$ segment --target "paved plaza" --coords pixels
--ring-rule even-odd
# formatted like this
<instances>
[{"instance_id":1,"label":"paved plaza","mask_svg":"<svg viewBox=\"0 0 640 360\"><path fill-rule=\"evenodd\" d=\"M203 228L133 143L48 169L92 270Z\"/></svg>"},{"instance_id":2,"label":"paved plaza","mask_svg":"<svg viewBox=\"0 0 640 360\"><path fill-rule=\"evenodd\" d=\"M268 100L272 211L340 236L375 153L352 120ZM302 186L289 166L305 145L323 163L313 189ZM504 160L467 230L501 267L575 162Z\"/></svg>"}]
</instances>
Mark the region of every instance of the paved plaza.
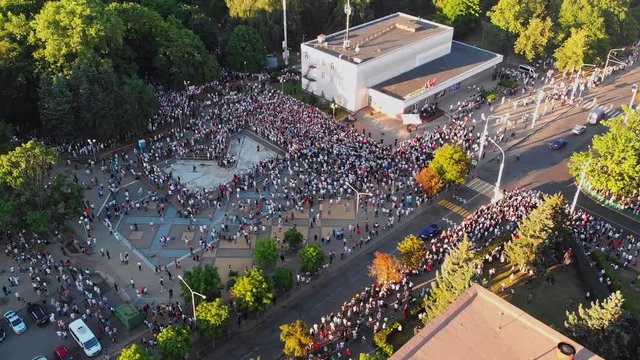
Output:
<instances>
[{"instance_id":1,"label":"paved plaza","mask_svg":"<svg viewBox=\"0 0 640 360\"><path fill-rule=\"evenodd\" d=\"M186 186L193 189L215 188L232 180L235 174L246 172L259 162L276 156L276 153L257 141L251 137L246 135L239 135L231 140L229 146L228 155L237 161L235 165L227 168L219 166L217 161L203 160L190 160L184 159L178 160L163 168L163 171L167 173L172 172L174 176L179 177Z\"/></svg>"}]
</instances>

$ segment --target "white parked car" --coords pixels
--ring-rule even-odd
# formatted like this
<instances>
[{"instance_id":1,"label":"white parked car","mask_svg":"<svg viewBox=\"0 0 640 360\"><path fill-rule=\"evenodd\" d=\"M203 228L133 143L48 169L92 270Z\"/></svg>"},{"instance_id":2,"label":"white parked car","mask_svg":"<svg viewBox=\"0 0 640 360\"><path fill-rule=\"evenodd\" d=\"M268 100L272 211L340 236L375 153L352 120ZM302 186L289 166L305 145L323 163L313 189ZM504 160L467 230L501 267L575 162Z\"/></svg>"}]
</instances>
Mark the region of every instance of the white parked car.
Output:
<instances>
[{"instance_id":1,"label":"white parked car","mask_svg":"<svg viewBox=\"0 0 640 360\"><path fill-rule=\"evenodd\" d=\"M575 125L576 126L572 129L571 133L575 135L579 135L581 134L585 131L587 127L584 125Z\"/></svg>"},{"instance_id":2,"label":"white parked car","mask_svg":"<svg viewBox=\"0 0 640 360\"><path fill-rule=\"evenodd\" d=\"M14 311L7 311L4 315L5 320L12 329L16 334L20 334L24 333L27 329L26 325L21 317L17 315L18 314Z\"/></svg>"}]
</instances>

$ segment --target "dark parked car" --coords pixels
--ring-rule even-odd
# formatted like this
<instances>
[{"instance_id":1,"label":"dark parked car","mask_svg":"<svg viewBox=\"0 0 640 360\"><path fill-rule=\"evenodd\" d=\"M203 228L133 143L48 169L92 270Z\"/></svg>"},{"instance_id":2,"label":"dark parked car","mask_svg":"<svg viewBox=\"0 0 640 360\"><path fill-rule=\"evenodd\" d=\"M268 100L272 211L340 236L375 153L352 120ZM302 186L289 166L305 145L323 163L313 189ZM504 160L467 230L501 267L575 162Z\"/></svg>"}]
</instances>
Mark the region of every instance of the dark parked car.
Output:
<instances>
[{"instance_id":1,"label":"dark parked car","mask_svg":"<svg viewBox=\"0 0 640 360\"><path fill-rule=\"evenodd\" d=\"M437 224L433 224L423 229L419 237L423 240L429 240L434 237L438 235L442 232L442 228L438 225Z\"/></svg>"},{"instance_id":2,"label":"dark parked car","mask_svg":"<svg viewBox=\"0 0 640 360\"><path fill-rule=\"evenodd\" d=\"M557 139L550 143L549 142L549 147L554 150L558 150L567 145L567 141L565 139L559 138L561 139Z\"/></svg>"},{"instance_id":3,"label":"dark parked car","mask_svg":"<svg viewBox=\"0 0 640 360\"><path fill-rule=\"evenodd\" d=\"M45 324L49 322L49 314L47 314L41 306L37 304L32 304L28 307L27 311L30 316L34 321L37 325L41 325Z\"/></svg>"}]
</instances>

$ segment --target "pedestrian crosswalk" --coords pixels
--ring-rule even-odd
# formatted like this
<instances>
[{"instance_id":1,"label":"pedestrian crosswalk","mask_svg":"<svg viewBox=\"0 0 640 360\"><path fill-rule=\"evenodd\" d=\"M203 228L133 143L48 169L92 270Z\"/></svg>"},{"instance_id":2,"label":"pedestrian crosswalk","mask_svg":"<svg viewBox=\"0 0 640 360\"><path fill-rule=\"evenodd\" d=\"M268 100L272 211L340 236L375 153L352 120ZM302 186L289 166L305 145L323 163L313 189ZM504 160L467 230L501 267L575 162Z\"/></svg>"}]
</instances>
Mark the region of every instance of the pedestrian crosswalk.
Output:
<instances>
[{"instance_id":1,"label":"pedestrian crosswalk","mask_svg":"<svg viewBox=\"0 0 640 360\"><path fill-rule=\"evenodd\" d=\"M456 213L464 218L471 214L471 212L455 204L448 200L444 199L438 201L438 204L443 207L448 209L455 213Z\"/></svg>"},{"instance_id":2,"label":"pedestrian crosswalk","mask_svg":"<svg viewBox=\"0 0 640 360\"><path fill-rule=\"evenodd\" d=\"M494 185L487 182L479 178L475 178L472 180L467 184L465 186L472 190L476 191L477 192L488 196L492 196L493 194Z\"/></svg>"},{"instance_id":3,"label":"pedestrian crosswalk","mask_svg":"<svg viewBox=\"0 0 640 360\"><path fill-rule=\"evenodd\" d=\"M623 112L621 108L620 107L616 107L614 108L613 104L610 104L606 106L602 106L598 104L597 103L596 98L594 98L590 101L588 101L581 107L585 110L589 111L598 108L602 108L605 112L607 116L607 118L610 118L615 117L619 115Z\"/></svg>"}]
</instances>

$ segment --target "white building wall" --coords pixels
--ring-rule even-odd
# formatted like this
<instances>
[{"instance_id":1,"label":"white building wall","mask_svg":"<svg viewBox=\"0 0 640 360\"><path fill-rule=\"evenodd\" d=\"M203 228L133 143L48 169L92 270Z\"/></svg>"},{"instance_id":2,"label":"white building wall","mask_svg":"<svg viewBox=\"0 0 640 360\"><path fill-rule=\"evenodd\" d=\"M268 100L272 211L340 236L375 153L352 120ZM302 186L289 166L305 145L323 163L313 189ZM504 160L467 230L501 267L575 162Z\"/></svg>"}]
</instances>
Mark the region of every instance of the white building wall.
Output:
<instances>
[{"instance_id":1,"label":"white building wall","mask_svg":"<svg viewBox=\"0 0 640 360\"><path fill-rule=\"evenodd\" d=\"M302 44L301 53L302 88L307 91L322 97L330 101L334 101L339 105L351 111L356 111L356 94L357 64L346 61L333 56L306 44ZM308 71L310 65L314 65L316 67ZM314 79L316 81L309 81L308 78Z\"/></svg>"},{"instance_id":2,"label":"white building wall","mask_svg":"<svg viewBox=\"0 0 640 360\"><path fill-rule=\"evenodd\" d=\"M371 98L371 102L370 106L376 111L379 111L393 117L399 116L404 113L405 104L403 100L390 96L379 91L371 88L368 90L368 94Z\"/></svg>"}]
</instances>

